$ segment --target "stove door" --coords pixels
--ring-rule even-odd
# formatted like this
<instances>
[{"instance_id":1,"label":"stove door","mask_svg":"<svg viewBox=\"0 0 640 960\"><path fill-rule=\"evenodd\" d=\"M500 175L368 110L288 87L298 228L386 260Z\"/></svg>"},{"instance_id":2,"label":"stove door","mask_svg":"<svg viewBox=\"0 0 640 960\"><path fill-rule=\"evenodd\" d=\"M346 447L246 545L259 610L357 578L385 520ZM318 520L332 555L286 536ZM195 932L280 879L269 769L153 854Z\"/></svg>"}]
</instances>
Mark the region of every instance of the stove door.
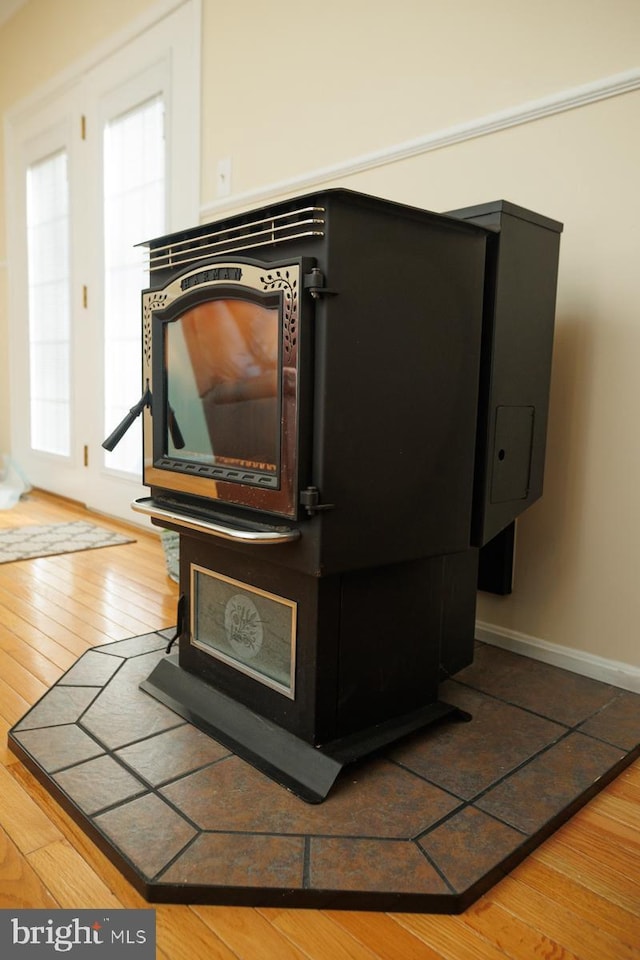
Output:
<instances>
[{"instance_id":1,"label":"stove door","mask_svg":"<svg viewBox=\"0 0 640 960\"><path fill-rule=\"evenodd\" d=\"M176 276L160 290L148 290L143 295L145 358L143 376L153 398L145 417L145 482L152 487L155 500L162 491L190 495L220 504L235 505L292 519L299 517L299 491L304 480L311 416L310 409L312 367L312 296L304 291L304 277L313 269L313 261L301 258L270 264L247 260L212 261Z\"/></svg>"}]
</instances>

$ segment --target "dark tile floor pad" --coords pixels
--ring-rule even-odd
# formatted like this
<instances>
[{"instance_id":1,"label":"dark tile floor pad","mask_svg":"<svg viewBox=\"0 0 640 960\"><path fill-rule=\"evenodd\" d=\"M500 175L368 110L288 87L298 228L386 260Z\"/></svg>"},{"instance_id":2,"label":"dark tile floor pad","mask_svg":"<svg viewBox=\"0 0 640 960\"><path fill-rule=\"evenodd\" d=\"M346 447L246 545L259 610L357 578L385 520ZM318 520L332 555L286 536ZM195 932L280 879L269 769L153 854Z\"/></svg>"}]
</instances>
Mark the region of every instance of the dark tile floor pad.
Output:
<instances>
[{"instance_id":1,"label":"dark tile floor pad","mask_svg":"<svg viewBox=\"0 0 640 960\"><path fill-rule=\"evenodd\" d=\"M144 692L138 686L163 655L170 630L96 647L85 654L10 732L9 743L24 763L149 901L451 912L463 910L521 860L640 753L640 696L480 643L473 664L441 687L441 698L471 713L470 723L446 722L403 740L378 757L347 768L324 803L308 806Z\"/></svg>"}]
</instances>

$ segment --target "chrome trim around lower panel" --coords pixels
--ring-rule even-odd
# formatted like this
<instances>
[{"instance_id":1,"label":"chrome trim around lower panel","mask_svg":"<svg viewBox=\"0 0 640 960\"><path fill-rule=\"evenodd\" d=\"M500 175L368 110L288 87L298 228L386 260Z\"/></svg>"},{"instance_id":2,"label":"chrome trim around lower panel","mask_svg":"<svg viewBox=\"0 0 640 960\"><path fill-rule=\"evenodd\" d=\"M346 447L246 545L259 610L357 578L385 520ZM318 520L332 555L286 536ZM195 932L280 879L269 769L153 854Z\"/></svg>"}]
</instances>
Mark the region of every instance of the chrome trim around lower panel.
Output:
<instances>
[{"instance_id":1,"label":"chrome trim around lower panel","mask_svg":"<svg viewBox=\"0 0 640 960\"><path fill-rule=\"evenodd\" d=\"M134 511L144 514L160 521L166 521L184 528L201 532L208 533L227 540L258 545L276 545L297 540L300 536L300 531L296 529L283 528L279 530L273 529L253 530L228 526L220 522L207 520L180 513L160 507L151 500L145 498L131 502L131 506Z\"/></svg>"}]
</instances>

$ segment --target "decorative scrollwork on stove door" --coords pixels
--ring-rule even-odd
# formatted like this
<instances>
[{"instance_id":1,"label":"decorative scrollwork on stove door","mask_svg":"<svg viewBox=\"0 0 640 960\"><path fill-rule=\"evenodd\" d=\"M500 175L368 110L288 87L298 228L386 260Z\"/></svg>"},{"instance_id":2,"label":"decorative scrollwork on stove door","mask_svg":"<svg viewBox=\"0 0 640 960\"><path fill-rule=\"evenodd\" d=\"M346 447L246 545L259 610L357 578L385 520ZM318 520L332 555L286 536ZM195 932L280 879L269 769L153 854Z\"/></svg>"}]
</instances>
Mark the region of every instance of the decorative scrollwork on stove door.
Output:
<instances>
[{"instance_id":1,"label":"decorative scrollwork on stove door","mask_svg":"<svg viewBox=\"0 0 640 960\"><path fill-rule=\"evenodd\" d=\"M150 370L152 353L152 315L155 310L162 309L165 305L168 298L167 293L157 292L143 294L143 357L146 368Z\"/></svg>"},{"instance_id":2,"label":"decorative scrollwork on stove door","mask_svg":"<svg viewBox=\"0 0 640 960\"><path fill-rule=\"evenodd\" d=\"M282 290L284 295L283 310L283 343L285 355L285 361L289 361L295 351L297 340L298 296L297 282L295 278L291 279L289 269L284 271L276 270L259 278L265 291Z\"/></svg>"}]
</instances>

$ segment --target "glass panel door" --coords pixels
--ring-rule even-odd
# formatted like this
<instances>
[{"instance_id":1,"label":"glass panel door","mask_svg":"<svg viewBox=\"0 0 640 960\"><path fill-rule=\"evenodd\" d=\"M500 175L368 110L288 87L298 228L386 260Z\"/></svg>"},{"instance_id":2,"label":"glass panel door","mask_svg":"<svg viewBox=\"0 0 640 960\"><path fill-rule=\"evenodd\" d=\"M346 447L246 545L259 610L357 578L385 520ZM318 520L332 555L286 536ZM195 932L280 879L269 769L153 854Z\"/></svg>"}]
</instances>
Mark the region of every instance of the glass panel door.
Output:
<instances>
[{"instance_id":1,"label":"glass panel door","mask_svg":"<svg viewBox=\"0 0 640 960\"><path fill-rule=\"evenodd\" d=\"M139 242L165 233L165 187L164 102L160 95L109 121L104 128L104 238L105 263L104 314L104 437L109 434L141 396L141 343L140 302L141 290L147 285L146 248L136 247ZM140 478L142 471L142 446L141 423L139 418L111 453L105 454L105 467Z\"/></svg>"},{"instance_id":2,"label":"glass panel door","mask_svg":"<svg viewBox=\"0 0 640 960\"><path fill-rule=\"evenodd\" d=\"M17 107L5 116L8 194L7 217L10 311L11 387L11 453L31 484L79 501L96 510L134 522L141 522L130 501L143 496L140 422L110 455L101 444L141 396L141 291L149 285L142 241L191 225L198 218L199 4L185 1L144 30L133 30L127 43L114 38L109 54L101 47L90 65L28 105Z\"/></svg>"},{"instance_id":3,"label":"glass panel door","mask_svg":"<svg viewBox=\"0 0 640 960\"><path fill-rule=\"evenodd\" d=\"M27 249L28 273L30 443L31 450L68 457L71 452L71 343L68 168L66 150L28 166L26 181Z\"/></svg>"}]
</instances>

